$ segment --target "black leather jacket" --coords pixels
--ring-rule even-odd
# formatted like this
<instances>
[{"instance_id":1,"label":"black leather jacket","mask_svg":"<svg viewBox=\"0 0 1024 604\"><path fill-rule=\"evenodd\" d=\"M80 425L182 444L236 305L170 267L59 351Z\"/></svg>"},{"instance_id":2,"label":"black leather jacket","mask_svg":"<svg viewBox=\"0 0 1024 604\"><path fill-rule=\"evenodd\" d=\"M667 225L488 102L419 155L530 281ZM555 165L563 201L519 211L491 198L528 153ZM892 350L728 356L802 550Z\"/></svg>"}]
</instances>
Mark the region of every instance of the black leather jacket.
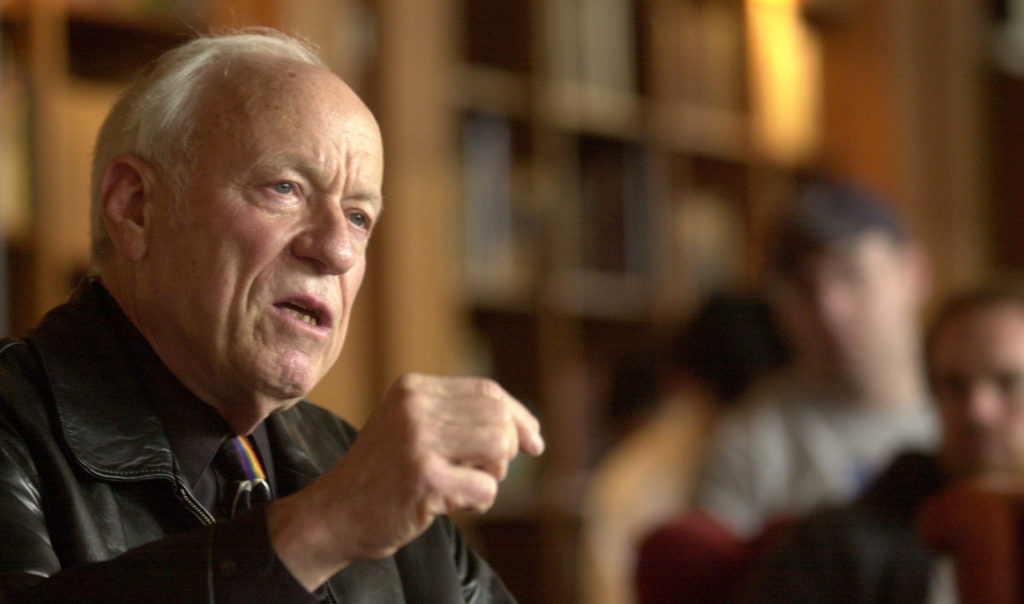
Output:
<instances>
[{"instance_id":1,"label":"black leather jacket","mask_svg":"<svg viewBox=\"0 0 1024 604\"><path fill-rule=\"evenodd\" d=\"M55 309L27 339L0 342L0 601L125 602L212 602L225 597L234 581L258 581L280 566L270 547L262 510L216 523L191 495L177 468L161 424L145 402L147 381L135 371L118 338L127 321L94 278L81 285L69 303ZM440 518L427 532L389 558L355 563L328 580L329 599L341 602L507 602L514 601L485 562L469 549L449 519ZM304 401L266 420L280 494L295 492L329 469L345 454L357 432L333 414ZM272 584L261 586L260 601L281 601L288 592Z\"/></svg>"}]
</instances>

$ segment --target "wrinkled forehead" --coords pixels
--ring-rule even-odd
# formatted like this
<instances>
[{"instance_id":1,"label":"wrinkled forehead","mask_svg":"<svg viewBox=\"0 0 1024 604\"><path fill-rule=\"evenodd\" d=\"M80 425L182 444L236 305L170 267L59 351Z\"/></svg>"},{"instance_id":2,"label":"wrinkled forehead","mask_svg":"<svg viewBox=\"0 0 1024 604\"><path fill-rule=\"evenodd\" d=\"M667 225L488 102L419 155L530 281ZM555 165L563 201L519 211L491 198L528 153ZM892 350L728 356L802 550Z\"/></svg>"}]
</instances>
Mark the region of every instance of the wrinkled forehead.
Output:
<instances>
[{"instance_id":1,"label":"wrinkled forehead","mask_svg":"<svg viewBox=\"0 0 1024 604\"><path fill-rule=\"evenodd\" d=\"M190 148L193 157L199 160L196 168L225 169L231 174L240 174L256 162L284 156L302 159L307 166L316 166L319 171L358 180L362 186L380 189L383 171L383 153L380 132L373 115L354 92L339 78L325 69L285 59L252 59L218 69L205 84Z\"/></svg>"},{"instance_id":2,"label":"wrinkled forehead","mask_svg":"<svg viewBox=\"0 0 1024 604\"><path fill-rule=\"evenodd\" d=\"M1024 374L1024 308L1016 303L1007 302L963 311L946 319L943 324L935 329L930 340L928 359L931 372L937 376L946 374L969 375L1012 371Z\"/></svg>"},{"instance_id":3,"label":"wrinkled forehead","mask_svg":"<svg viewBox=\"0 0 1024 604\"><path fill-rule=\"evenodd\" d=\"M201 88L199 108L196 117L204 130L218 137L244 135L253 128L270 124L286 130L314 126L309 120L320 120L324 122L345 123L354 136L378 137L376 123L370 111L349 86L327 69L286 58L254 56L222 62L222 66L210 70Z\"/></svg>"},{"instance_id":4,"label":"wrinkled forehead","mask_svg":"<svg viewBox=\"0 0 1024 604\"><path fill-rule=\"evenodd\" d=\"M988 303L982 306L962 310L944 320L942 324L933 328L936 345L947 344L950 349L957 350L965 340L977 341L983 347L993 347L1002 342L1019 343L1024 352L1024 305L1018 302L1009 300Z\"/></svg>"}]
</instances>

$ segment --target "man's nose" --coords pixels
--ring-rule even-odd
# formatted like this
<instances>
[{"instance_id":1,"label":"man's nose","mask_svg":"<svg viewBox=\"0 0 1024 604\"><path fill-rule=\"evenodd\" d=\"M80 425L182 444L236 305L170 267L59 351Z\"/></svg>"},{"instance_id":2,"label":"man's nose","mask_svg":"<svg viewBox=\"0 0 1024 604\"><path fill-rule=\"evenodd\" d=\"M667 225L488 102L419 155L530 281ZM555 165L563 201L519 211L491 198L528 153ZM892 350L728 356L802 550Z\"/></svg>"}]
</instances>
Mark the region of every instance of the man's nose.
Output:
<instances>
[{"instance_id":1,"label":"man's nose","mask_svg":"<svg viewBox=\"0 0 1024 604\"><path fill-rule=\"evenodd\" d=\"M998 389L995 385L986 383L972 384L968 392L967 405L967 411L970 421L976 425L983 425L988 426L1000 421L1002 404Z\"/></svg>"},{"instance_id":2,"label":"man's nose","mask_svg":"<svg viewBox=\"0 0 1024 604\"><path fill-rule=\"evenodd\" d=\"M848 289L834 283L824 282L816 285L814 292L814 304L815 310L823 325L833 330L841 328L849 323L854 313L855 300Z\"/></svg>"},{"instance_id":3,"label":"man's nose","mask_svg":"<svg viewBox=\"0 0 1024 604\"><path fill-rule=\"evenodd\" d=\"M297 258L313 265L318 272L329 274L341 274L352 268L358 258L355 243L348 227L348 220L342 208L336 206L326 208L310 216L307 225L292 243L292 252Z\"/></svg>"}]
</instances>

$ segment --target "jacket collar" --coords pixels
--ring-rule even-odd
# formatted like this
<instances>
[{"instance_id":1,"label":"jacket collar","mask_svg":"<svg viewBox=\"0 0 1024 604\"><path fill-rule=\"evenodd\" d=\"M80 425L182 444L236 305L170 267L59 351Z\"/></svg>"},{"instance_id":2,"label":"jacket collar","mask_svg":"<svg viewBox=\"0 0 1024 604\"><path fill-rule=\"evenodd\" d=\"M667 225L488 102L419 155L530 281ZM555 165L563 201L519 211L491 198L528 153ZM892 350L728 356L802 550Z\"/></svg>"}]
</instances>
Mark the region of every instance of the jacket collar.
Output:
<instances>
[{"instance_id":1,"label":"jacket collar","mask_svg":"<svg viewBox=\"0 0 1024 604\"><path fill-rule=\"evenodd\" d=\"M110 480L123 480L160 476L173 477L174 465L172 453L160 422L145 401L146 381L152 377L151 371L166 370L159 362L155 354L96 277L89 277L82 282L66 303L49 312L40 324L27 338L37 351L52 390L57 419L66 444L75 459L90 473Z\"/></svg>"},{"instance_id":2,"label":"jacket collar","mask_svg":"<svg viewBox=\"0 0 1024 604\"><path fill-rule=\"evenodd\" d=\"M159 477L173 478L176 473L172 451L161 422L148 403L155 383L172 383L183 391L184 395L191 396L162 363L142 335L128 319L97 277L87 277L76 289L66 303L49 312L40 324L27 338L37 352L51 387L61 434L74 459L89 473L108 480L128 480ZM289 410L271 415L266 422L281 495L303 487L336 463L351 444L352 434L337 434L331 439L318 438L302 428L310 421L322 424L324 419L311 404L303 402Z\"/></svg>"}]
</instances>

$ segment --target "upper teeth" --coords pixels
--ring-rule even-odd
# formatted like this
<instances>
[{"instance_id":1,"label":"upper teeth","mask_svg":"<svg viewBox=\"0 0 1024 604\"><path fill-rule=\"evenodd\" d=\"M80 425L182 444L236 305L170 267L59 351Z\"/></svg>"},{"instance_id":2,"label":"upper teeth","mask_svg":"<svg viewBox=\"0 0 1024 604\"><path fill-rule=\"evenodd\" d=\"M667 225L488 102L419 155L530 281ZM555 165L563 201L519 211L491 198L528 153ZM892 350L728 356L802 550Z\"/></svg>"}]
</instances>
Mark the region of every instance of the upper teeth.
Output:
<instances>
[{"instance_id":1,"label":"upper teeth","mask_svg":"<svg viewBox=\"0 0 1024 604\"><path fill-rule=\"evenodd\" d=\"M282 308L290 315L311 325L318 325L318 320L314 315L288 306Z\"/></svg>"}]
</instances>

